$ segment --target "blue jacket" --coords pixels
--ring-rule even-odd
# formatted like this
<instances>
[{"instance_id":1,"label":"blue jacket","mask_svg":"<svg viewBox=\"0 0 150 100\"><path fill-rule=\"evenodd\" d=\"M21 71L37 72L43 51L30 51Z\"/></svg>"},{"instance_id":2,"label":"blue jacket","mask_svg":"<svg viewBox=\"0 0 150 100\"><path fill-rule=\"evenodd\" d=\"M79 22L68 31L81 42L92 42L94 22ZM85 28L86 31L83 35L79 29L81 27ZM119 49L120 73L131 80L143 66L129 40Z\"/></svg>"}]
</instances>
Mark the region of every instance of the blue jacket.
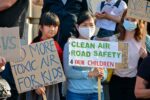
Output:
<instances>
[{"instance_id":1,"label":"blue jacket","mask_svg":"<svg viewBox=\"0 0 150 100\"><path fill-rule=\"evenodd\" d=\"M98 88L98 84L97 83L98 81L96 77L90 78L88 78L88 73L94 69L95 68L86 68L74 66L70 66L68 65L69 63L68 64L69 56L69 46L67 42L64 48L63 61L65 74L67 78L67 89L72 92L77 93L97 93L98 91L97 92ZM107 70L105 69L104 73L104 77L103 79L104 81L107 77Z\"/></svg>"}]
</instances>

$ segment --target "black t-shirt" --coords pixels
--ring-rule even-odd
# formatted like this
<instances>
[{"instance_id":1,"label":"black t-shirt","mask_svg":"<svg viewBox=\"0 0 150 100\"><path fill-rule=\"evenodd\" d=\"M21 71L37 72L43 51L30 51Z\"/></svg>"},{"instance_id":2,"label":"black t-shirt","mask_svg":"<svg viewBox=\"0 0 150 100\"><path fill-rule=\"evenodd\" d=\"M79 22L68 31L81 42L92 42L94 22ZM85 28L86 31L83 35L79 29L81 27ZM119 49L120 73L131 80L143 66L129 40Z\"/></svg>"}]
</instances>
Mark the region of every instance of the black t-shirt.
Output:
<instances>
[{"instance_id":1,"label":"black t-shirt","mask_svg":"<svg viewBox=\"0 0 150 100\"><path fill-rule=\"evenodd\" d=\"M147 84L146 88L150 89L150 56L149 56L143 60L139 68L138 73L137 75L142 78L148 82L148 86ZM140 100L150 100L150 99L137 99Z\"/></svg>"},{"instance_id":2,"label":"black t-shirt","mask_svg":"<svg viewBox=\"0 0 150 100\"><path fill-rule=\"evenodd\" d=\"M22 36L23 32L24 25L25 19L25 17L27 10L29 2L28 0L17 0L17 2L11 7L5 10L0 12L0 27L7 27L20 26L20 36Z\"/></svg>"}]
</instances>

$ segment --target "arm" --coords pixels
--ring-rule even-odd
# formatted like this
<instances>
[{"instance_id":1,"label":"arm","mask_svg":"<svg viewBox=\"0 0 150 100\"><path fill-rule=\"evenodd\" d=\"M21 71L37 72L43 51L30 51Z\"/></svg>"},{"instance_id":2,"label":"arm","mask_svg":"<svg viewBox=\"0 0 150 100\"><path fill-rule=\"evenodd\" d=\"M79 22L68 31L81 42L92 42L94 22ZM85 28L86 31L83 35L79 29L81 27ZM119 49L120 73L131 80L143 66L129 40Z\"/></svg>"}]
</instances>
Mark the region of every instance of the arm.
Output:
<instances>
[{"instance_id":1,"label":"arm","mask_svg":"<svg viewBox=\"0 0 150 100\"><path fill-rule=\"evenodd\" d=\"M142 78L138 76L137 76L136 80L135 91L135 96L138 98L146 98L144 99L149 98L150 98L150 89L146 89L146 87L148 83L147 81Z\"/></svg>"},{"instance_id":2,"label":"arm","mask_svg":"<svg viewBox=\"0 0 150 100\"><path fill-rule=\"evenodd\" d=\"M96 13L96 18L99 19L106 19L111 20L117 23L119 23L121 20L121 16L109 15L111 14L105 13Z\"/></svg>"},{"instance_id":3,"label":"arm","mask_svg":"<svg viewBox=\"0 0 150 100\"><path fill-rule=\"evenodd\" d=\"M68 59L69 61L69 49L68 51L69 47L67 43L64 48L63 56L64 54L63 58L63 62L65 74L67 78L74 79L87 79L88 77L88 73L90 72L86 71L79 71L74 69L73 66L69 66Z\"/></svg>"},{"instance_id":4,"label":"arm","mask_svg":"<svg viewBox=\"0 0 150 100\"><path fill-rule=\"evenodd\" d=\"M120 11L114 15L115 14L109 14L105 12L101 13L96 13L96 18L99 19L106 19L111 20L117 23L120 23L123 12L127 9L127 6L125 2L123 1L121 1L121 4L119 6Z\"/></svg>"},{"instance_id":5,"label":"arm","mask_svg":"<svg viewBox=\"0 0 150 100\"><path fill-rule=\"evenodd\" d=\"M146 48L142 47L141 47L139 52L140 56L140 57L144 59L148 54L147 53Z\"/></svg>"},{"instance_id":6,"label":"arm","mask_svg":"<svg viewBox=\"0 0 150 100\"><path fill-rule=\"evenodd\" d=\"M5 10L13 6L17 1L18 0L0 0L0 12Z\"/></svg>"}]
</instances>

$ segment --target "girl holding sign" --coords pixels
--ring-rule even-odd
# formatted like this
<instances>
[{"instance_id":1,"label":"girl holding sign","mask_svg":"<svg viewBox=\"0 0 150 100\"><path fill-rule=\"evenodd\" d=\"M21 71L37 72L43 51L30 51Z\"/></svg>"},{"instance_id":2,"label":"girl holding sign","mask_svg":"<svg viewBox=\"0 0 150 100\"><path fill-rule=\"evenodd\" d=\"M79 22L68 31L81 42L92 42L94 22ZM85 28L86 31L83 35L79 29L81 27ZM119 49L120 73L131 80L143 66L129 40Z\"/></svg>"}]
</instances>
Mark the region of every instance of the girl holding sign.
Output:
<instances>
[{"instance_id":1,"label":"girl holding sign","mask_svg":"<svg viewBox=\"0 0 150 100\"><path fill-rule=\"evenodd\" d=\"M57 33L59 28L58 28L60 24L59 18L58 18L56 14L48 12L49 13L44 13L41 18L40 21L40 29L39 34L33 41L33 43L42 41L53 38ZM45 94L47 99L48 100L60 100L58 85L59 84L54 84L56 85L52 85L44 87L39 88L36 90L32 90L34 91L27 92L26 96L26 100L42 100L42 95ZM57 42L56 41L54 42L60 58L62 57L62 50Z\"/></svg>"},{"instance_id":2,"label":"girl holding sign","mask_svg":"<svg viewBox=\"0 0 150 100\"><path fill-rule=\"evenodd\" d=\"M90 68L75 66L70 66L68 65L69 55L69 43L66 43L64 49L63 58L64 68L65 74L67 78L67 93L66 100L98 100L98 79L96 78L100 77L103 80L105 80L107 76L107 70L105 70L101 68L100 69L96 68ZM90 38L94 35L95 29L95 22L94 18L91 14L87 12L82 12L78 18L77 25L77 29L79 33L79 39L83 39L90 40ZM101 95L102 99L100 100L104 100L104 95Z\"/></svg>"},{"instance_id":3,"label":"girl holding sign","mask_svg":"<svg viewBox=\"0 0 150 100\"><path fill-rule=\"evenodd\" d=\"M119 40L120 41L127 42L128 44L128 64L127 68L122 68L116 69L114 70L114 74L111 79L109 88L110 90L110 100L136 100L134 93L135 81L136 80L137 68L139 58L141 57L145 58L143 57L147 56L147 54L146 50L142 47L142 39L143 33L141 32L142 28L140 26L140 21L134 18L133 18L126 16L127 10L126 10L123 15L122 20L118 28L120 33Z\"/></svg>"}]
</instances>

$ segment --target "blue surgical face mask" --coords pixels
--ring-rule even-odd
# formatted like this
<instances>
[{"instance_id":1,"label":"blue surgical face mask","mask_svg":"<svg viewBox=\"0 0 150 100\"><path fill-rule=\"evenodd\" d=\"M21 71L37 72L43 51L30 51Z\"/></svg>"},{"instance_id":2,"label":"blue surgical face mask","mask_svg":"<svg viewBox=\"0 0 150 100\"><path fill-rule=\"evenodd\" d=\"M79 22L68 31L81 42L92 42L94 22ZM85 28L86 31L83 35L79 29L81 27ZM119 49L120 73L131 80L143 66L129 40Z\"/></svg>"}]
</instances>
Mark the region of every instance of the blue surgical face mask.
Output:
<instances>
[{"instance_id":1,"label":"blue surgical face mask","mask_svg":"<svg viewBox=\"0 0 150 100\"><path fill-rule=\"evenodd\" d=\"M126 20L125 19L123 25L126 30L128 31L132 31L136 29L137 27L137 23L136 23Z\"/></svg>"}]
</instances>

